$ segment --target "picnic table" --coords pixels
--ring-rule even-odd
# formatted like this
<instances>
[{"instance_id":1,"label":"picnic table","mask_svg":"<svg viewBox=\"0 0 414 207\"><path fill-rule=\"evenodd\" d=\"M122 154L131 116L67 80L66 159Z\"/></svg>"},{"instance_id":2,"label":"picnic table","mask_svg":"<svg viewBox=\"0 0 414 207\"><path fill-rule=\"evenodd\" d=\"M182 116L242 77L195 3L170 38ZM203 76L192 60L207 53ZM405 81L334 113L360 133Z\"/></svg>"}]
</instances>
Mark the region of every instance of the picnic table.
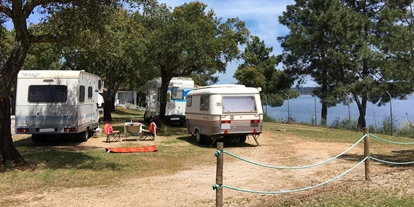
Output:
<instances>
[{"instance_id":1,"label":"picnic table","mask_svg":"<svg viewBox=\"0 0 414 207\"><path fill-rule=\"evenodd\" d=\"M124 125L124 136L126 137L129 135L127 134L134 135L140 135L142 131L142 124L138 122L126 122Z\"/></svg>"}]
</instances>

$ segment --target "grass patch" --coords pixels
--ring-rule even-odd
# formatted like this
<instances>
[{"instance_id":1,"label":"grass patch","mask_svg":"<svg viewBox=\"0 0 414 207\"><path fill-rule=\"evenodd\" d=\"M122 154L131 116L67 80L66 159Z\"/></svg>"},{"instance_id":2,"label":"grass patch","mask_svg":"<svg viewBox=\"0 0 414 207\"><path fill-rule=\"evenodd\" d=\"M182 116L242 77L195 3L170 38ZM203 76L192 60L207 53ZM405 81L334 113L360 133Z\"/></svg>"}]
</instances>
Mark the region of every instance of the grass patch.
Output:
<instances>
[{"instance_id":1,"label":"grass patch","mask_svg":"<svg viewBox=\"0 0 414 207\"><path fill-rule=\"evenodd\" d=\"M189 141L189 135L185 127L173 127L163 126L157 133L162 136L167 136L167 139L157 143L158 152L149 153L106 153L102 148L78 148L75 146L55 146L51 145L41 146L32 145L28 146L19 142L15 143L17 149L29 164L25 169L8 168L0 175L0 187L3 189L0 195L8 195L25 191L41 191L47 188L67 188L91 186L102 186L115 184L123 179L146 176L162 175L171 174L190 167L215 162L215 159L211 159L215 149L213 148L197 146L193 141ZM114 119L113 124L115 130L123 131L124 122L131 119L134 121L142 121L143 113L139 111L127 110L112 113ZM127 147L132 145L130 142L122 145Z\"/></svg>"},{"instance_id":2,"label":"grass patch","mask_svg":"<svg viewBox=\"0 0 414 207\"><path fill-rule=\"evenodd\" d=\"M317 195L310 198L302 197L299 199L293 199L284 201L280 203L276 204L266 205L269 207L291 206L326 207L343 207L356 206L361 207L384 206L390 206L409 207L414 206L414 197L407 195L400 195L400 193L396 191L390 191L385 189L381 191L377 190L357 190L352 192L346 191L331 193L324 193L323 196Z\"/></svg>"},{"instance_id":3,"label":"grass patch","mask_svg":"<svg viewBox=\"0 0 414 207\"><path fill-rule=\"evenodd\" d=\"M12 195L26 191L40 192L52 188L68 188L94 186L110 186L126 179L150 176L172 174L179 171L186 170L199 165L214 165L216 161L214 156L215 148L197 145L187 132L185 127L174 127L164 126L159 129L159 135L163 136L163 140L157 142L158 151L151 153L105 153L102 149L54 146L26 146L16 142L16 147L29 164L25 169L8 168L0 175L0 196ZM344 190L339 188L333 191L327 191L296 199L279 200L267 206L414 206L414 198L406 195L395 189L391 190L385 189L377 191L365 188L354 190ZM268 133L280 134L281 138L293 136L295 140L302 141L345 143L353 144L363 136L362 132L358 132L320 127L291 124L285 124L266 122L262 130ZM372 153L382 159L397 161L411 161L414 156L414 152L411 146L392 145L392 150L389 144L378 141L371 138ZM113 113L114 120L113 125L122 131L124 122L129 120L138 121L142 120L142 112L127 110ZM402 142L409 142L414 140L406 137L393 137L385 135L378 135L382 138ZM0 204L5 206L20 205L16 201L2 200ZM249 203L249 199L236 201L241 205ZM360 159L359 155L350 155L349 158ZM240 148L239 143L231 147ZM253 149L260 150L260 146ZM298 197L293 193L291 197Z\"/></svg>"}]
</instances>

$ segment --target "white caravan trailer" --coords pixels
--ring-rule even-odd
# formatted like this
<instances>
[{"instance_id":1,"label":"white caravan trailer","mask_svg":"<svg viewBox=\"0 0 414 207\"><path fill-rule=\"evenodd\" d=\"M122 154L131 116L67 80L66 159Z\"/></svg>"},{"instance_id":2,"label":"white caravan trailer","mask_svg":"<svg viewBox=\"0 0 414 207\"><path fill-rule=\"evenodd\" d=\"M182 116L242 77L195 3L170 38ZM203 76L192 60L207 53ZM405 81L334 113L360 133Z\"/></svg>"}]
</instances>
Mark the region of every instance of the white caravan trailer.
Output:
<instances>
[{"instance_id":1,"label":"white caravan trailer","mask_svg":"<svg viewBox=\"0 0 414 207\"><path fill-rule=\"evenodd\" d=\"M103 84L100 77L83 71L49 70L23 70L18 73L16 100L16 105L15 124L16 134L32 134L32 140L35 142L45 141L48 137L58 137L64 135L76 136L80 141L85 141L92 135L94 130L99 126L98 95L103 92Z\"/></svg>"},{"instance_id":2,"label":"white caravan trailer","mask_svg":"<svg viewBox=\"0 0 414 207\"><path fill-rule=\"evenodd\" d=\"M196 141L199 143L203 142L203 135L212 138L213 143L219 138L231 138L238 137L240 143L244 143L248 135L252 136L258 145L257 139L262 131L263 115L263 111L260 96L260 89L251 87L245 87L244 85L228 84L218 84L199 88L192 91L187 95L186 110L187 129L189 133L196 136Z\"/></svg>"},{"instance_id":3,"label":"white caravan trailer","mask_svg":"<svg viewBox=\"0 0 414 207\"><path fill-rule=\"evenodd\" d=\"M169 84L168 88L167 97L167 102L165 116L166 122L177 122L181 124L185 124L185 107L187 95L194 87L194 82L191 78L183 77L173 77ZM144 114L144 119L147 121L153 120L157 120L159 116L160 110L160 96L161 78L159 77L147 82L145 86L146 93L147 105L146 110Z\"/></svg>"}]
</instances>

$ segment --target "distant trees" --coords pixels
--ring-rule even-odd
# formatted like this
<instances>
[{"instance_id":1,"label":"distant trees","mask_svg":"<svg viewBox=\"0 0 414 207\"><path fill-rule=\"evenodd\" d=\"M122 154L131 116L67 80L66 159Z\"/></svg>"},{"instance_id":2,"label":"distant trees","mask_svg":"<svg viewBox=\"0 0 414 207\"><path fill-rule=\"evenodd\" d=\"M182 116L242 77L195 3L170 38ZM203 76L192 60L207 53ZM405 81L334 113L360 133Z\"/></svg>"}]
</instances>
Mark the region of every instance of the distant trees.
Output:
<instances>
[{"instance_id":1,"label":"distant trees","mask_svg":"<svg viewBox=\"0 0 414 207\"><path fill-rule=\"evenodd\" d=\"M348 0L310 0L308 1L298 1L293 5L288 6L286 12L279 18L279 22L289 28L289 34L278 38L282 44L284 51L281 56L286 70L293 77L299 79L299 84L303 83L303 77L308 74L321 86L321 90L315 92L322 100L322 118L326 120L328 107L336 104L345 98L344 93L351 93L360 113L358 121L358 127L366 127L365 120L367 101L380 105L391 100L386 92L390 93L393 98L404 98L414 90L412 79L413 65L409 63L413 60L413 37L412 22L413 14L411 9L412 1L393 1L371 0L362 1Z\"/></svg>"}]
</instances>

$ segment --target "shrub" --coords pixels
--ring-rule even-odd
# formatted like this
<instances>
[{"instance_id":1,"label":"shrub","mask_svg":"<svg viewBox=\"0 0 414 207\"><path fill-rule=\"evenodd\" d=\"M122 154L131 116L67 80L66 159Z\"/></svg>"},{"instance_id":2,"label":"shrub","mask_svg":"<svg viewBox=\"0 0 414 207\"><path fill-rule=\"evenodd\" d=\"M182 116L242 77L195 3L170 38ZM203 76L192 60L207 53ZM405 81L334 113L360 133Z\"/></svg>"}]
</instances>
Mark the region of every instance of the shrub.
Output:
<instances>
[{"instance_id":1,"label":"shrub","mask_svg":"<svg viewBox=\"0 0 414 207\"><path fill-rule=\"evenodd\" d=\"M270 116L266 113L264 113L263 117L263 121L266 122L276 122L276 119Z\"/></svg>"}]
</instances>

